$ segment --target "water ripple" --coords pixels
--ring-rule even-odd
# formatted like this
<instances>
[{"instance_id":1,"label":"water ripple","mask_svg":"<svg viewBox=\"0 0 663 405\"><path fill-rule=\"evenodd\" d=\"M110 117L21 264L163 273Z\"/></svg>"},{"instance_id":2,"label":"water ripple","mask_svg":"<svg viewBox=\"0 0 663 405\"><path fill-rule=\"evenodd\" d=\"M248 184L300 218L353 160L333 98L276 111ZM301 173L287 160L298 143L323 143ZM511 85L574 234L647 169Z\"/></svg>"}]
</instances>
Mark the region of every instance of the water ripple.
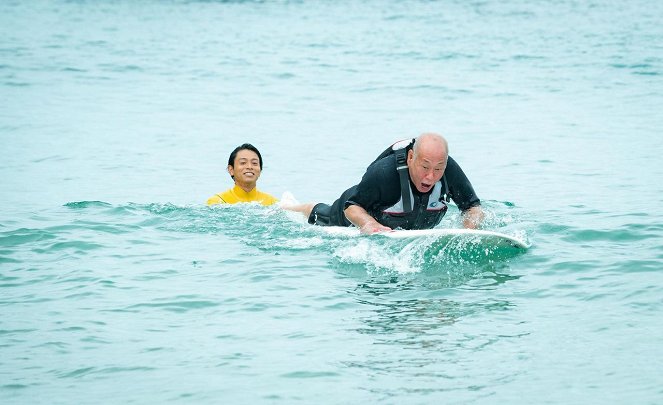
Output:
<instances>
[{"instance_id":1,"label":"water ripple","mask_svg":"<svg viewBox=\"0 0 663 405\"><path fill-rule=\"evenodd\" d=\"M172 312L182 313L194 310L210 308L219 306L220 304L216 302L207 300L194 300L183 298L178 299L177 296L173 301L161 302L154 302L135 304L127 307L127 310L132 311L136 309L149 308L161 309Z\"/></svg>"},{"instance_id":2,"label":"water ripple","mask_svg":"<svg viewBox=\"0 0 663 405\"><path fill-rule=\"evenodd\" d=\"M37 229L20 228L12 231L0 232L0 246L14 247L25 244L50 240L55 239L57 236L47 230Z\"/></svg>"}]
</instances>

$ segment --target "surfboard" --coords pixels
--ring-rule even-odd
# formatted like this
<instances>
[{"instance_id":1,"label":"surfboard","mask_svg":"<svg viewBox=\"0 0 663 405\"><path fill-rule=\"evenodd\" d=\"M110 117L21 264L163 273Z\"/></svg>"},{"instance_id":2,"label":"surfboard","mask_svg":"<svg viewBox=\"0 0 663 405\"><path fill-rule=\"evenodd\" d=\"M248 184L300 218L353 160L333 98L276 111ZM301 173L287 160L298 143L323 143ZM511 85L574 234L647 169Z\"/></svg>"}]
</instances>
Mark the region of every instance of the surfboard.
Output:
<instances>
[{"instance_id":1,"label":"surfboard","mask_svg":"<svg viewBox=\"0 0 663 405\"><path fill-rule=\"evenodd\" d=\"M436 257L441 254L471 258L506 258L518 255L526 251L531 246L527 241L514 235L510 235L496 231L452 228L437 228L421 230L393 230L366 235L362 235L357 227L322 226L315 226L316 231L340 238L368 238L368 240L383 241L392 246L396 245L414 247L425 252L426 257ZM296 201L290 193L285 193L281 201L291 204ZM302 217L296 213L297 218Z\"/></svg>"},{"instance_id":2,"label":"surfboard","mask_svg":"<svg viewBox=\"0 0 663 405\"><path fill-rule=\"evenodd\" d=\"M427 230L395 230L387 232L377 233L376 236L381 236L402 239L409 238L432 237L439 239L448 239L457 238L472 242L477 244L493 246L501 248L509 248L526 249L530 246L526 242L513 236L493 231L485 230L463 229L431 229Z\"/></svg>"},{"instance_id":3,"label":"surfboard","mask_svg":"<svg viewBox=\"0 0 663 405\"><path fill-rule=\"evenodd\" d=\"M434 239L437 241L460 239L466 242L492 247L505 248L525 249L529 248L529 244L523 240L513 236L494 231L470 229L465 229L433 228L435 229L415 230L394 230L366 235L370 237L400 239L414 239L419 238ZM357 228L351 227L333 227L321 227L328 233L333 235L353 237L362 236Z\"/></svg>"},{"instance_id":4,"label":"surfboard","mask_svg":"<svg viewBox=\"0 0 663 405\"><path fill-rule=\"evenodd\" d=\"M474 264L506 260L525 253L530 246L526 241L518 237L490 230L454 229L437 228L425 230L394 230L366 235L361 235L358 229L353 227L319 227L321 231L332 236L354 240L374 241L389 251L398 252L402 251L415 252L420 255L421 262L430 265L436 265L447 262L456 263L470 263Z\"/></svg>"}]
</instances>

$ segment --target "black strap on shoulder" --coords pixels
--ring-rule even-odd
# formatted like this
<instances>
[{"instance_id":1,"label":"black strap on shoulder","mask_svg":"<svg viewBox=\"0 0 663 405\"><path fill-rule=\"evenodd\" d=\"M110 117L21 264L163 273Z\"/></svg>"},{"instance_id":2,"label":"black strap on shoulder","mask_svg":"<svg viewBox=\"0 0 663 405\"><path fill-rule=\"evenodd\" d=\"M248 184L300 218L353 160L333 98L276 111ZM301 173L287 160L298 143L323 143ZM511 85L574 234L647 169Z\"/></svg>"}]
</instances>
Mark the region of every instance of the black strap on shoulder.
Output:
<instances>
[{"instance_id":1,"label":"black strap on shoulder","mask_svg":"<svg viewBox=\"0 0 663 405\"><path fill-rule=\"evenodd\" d=\"M373 163L394 153L397 163L397 172L399 173L401 193L404 212L411 212L413 209L413 203L411 197L409 175L407 163L407 153L412 147L415 141L415 138L410 138L395 143L380 154L373 162Z\"/></svg>"},{"instance_id":2,"label":"black strap on shoulder","mask_svg":"<svg viewBox=\"0 0 663 405\"><path fill-rule=\"evenodd\" d=\"M412 203L410 185L408 169L407 162L407 148L403 148L394 151L396 159L397 165L397 172L399 173L401 193L402 197L403 205L403 209L405 213L411 212L413 208Z\"/></svg>"},{"instance_id":3,"label":"black strap on shoulder","mask_svg":"<svg viewBox=\"0 0 663 405\"><path fill-rule=\"evenodd\" d=\"M394 154L396 150L403 149L410 149L414 143L414 138L409 139L405 139L397 142L393 144L383 151L371 164L372 164L390 155Z\"/></svg>"}]
</instances>

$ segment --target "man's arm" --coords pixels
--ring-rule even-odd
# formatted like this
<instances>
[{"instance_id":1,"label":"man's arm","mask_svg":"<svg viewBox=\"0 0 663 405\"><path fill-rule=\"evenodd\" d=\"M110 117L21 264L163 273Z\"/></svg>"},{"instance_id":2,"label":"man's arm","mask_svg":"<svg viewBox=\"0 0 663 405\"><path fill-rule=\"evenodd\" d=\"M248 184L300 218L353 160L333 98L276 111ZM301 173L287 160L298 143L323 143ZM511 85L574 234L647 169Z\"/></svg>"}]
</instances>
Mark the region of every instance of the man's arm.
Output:
<instances>
[{"instance_id":1,"label":"man's arm","mask_svg":"<svg viewBox=\"0 0 663 405\"><path fill-rule=\"evenodd\" d=\"M450 191L451 197L461 211L463 226L468 229L475 229L479 228L485 216L480 204L480 200L476 194L469 180L456 161L449 156L445 173Z\"/></svg>"},{"instance_id":2,"label":"man's arm","mask_svg":"<svg viewBox=\"0 0 663 405\"><path fill-rule=\"evenodd\" d=\"M348 206L344 211L346 218L354 225L359 228L362 234L371 234L377 232L388 231L392 229L381 224L368 214L366 210L360 206L352 204Z\"/></svg>"},{"instance_id":3,"label":"man's arm","mask_svg":"<svg viewBox=\"0 0 663 405\"><path fill-rule=\"evenodd\" d=\"M476 205L462 212L463 226L468 229L477 229L481 224L485 216L485 215L480 205Z\"/></svg>"}]
</instances>

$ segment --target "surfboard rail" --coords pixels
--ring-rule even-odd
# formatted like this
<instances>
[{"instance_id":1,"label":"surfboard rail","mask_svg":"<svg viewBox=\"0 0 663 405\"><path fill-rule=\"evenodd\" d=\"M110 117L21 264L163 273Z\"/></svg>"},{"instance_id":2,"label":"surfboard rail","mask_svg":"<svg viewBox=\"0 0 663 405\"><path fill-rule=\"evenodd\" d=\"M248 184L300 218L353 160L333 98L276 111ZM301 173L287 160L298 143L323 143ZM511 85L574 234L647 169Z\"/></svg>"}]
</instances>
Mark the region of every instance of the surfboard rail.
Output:
<instances>
[{"instance_id":1,"label":"surfboard rail","mask_svg":"<svg viewBox=\"0 0 663 405\"><path fill-rule=\"evenodd\" d=\"M499 247L508 247L520 249L527 249L531 246L526 241L514 236L495 231L458 228L438 228L419 230L393 230L375 233L370 235L361 235L358 228L354 227L322 227L326 233L339 236L355 237L359 236L378 237L383 237L397 239L431 238L440 239L446 239L461 238L481 244Z\"/></svg>"}]
</instances>

